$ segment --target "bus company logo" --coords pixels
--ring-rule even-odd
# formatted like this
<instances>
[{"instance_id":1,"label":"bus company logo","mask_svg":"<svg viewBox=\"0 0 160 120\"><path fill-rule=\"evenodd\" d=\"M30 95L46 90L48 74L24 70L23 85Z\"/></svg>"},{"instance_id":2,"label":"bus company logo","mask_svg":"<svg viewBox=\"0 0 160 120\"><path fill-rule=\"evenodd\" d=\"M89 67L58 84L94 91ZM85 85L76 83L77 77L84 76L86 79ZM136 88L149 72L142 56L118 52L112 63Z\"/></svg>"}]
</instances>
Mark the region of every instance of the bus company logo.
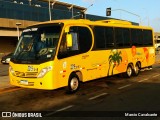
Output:
<instances>
[{"instance_id":1,"label":"bus company logo","mask_svg":"<svg viewBox=\"0 0 160 120\"><path fill-rule=\"evenodd\" d=\"M28 71L33 71L33 66L28 66Z\"/></svg>"},{"instance_id":2,"label":"bus company logo","mask_svg":"<svg viewBox=\"0 0 160 120\"><path fill-rule=\"evenodd\" d=\"M28 69L26 70L31 71L38 71L38 68L34 68L33 66L28 66Z\"/></svg>"},{"instance_id":3,"label":"bus company logo","mask_svg":"<svg viewBox=\"0 0 160 120\"><path fill-rule=\"evenodd\" d=\"M2 117L11 117L11 112L2 112Z\"/></svg>"}]
</instances>

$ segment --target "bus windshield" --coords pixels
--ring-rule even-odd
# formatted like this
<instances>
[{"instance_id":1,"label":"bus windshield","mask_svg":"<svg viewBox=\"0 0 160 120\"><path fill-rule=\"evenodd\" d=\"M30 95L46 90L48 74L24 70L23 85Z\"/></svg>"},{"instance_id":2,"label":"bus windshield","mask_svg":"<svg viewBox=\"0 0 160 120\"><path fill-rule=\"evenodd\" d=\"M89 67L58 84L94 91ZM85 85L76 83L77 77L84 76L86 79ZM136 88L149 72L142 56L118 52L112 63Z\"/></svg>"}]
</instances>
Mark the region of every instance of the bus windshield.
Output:
<instances>
[{"instance_id":1,"label":"bus windshield","mask_svg":"<svg viewBox=\"0 0 160 120\"><path fill-rule=\"evenodd\" d=\"M59 39L61 32L62 26L58 25L52 25L48 26L42 26L30 27L24 30L23 31L16 49L15 52L12 57L11 61L15 62L21 64L19 63L25 64L29 63L30 64L37 64L49 61L54 59L54 58L56 51Z\"/></svg>"}]
</instances>

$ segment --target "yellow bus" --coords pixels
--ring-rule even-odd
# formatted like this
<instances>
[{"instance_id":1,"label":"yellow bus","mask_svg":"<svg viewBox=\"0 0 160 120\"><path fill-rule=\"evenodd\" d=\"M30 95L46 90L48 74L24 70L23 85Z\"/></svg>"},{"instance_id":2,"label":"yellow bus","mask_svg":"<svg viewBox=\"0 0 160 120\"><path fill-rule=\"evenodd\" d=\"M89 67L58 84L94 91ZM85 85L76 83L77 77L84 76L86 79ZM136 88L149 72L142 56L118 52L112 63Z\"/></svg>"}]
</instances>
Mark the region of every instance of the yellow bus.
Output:
<instances>
[{"instance_id":1,"label":"yellow bus","mask_svg":"<svg viewBox=\"0 0 160 120\"><path fill-rule=\"evenodd\" d=\"M92 21L83 19L79 19L77 20L59 20L44 22L31 26L30 26L23 30L19 41L16 48L13 56L11 59L9 70L10 82L13 85L28 88L44 89L51 90L56 89L62 87L67 87L69 92L76 92L79 88L80 82L84 82L104 77L111 76L117 74L122 74L126 77L137 76L142 68L150 67L154 64L155 60L155 51L153 37L153 32L152 28L137 25L133 25L129 21L111 20Z\"/></svg>"}]
</instances>

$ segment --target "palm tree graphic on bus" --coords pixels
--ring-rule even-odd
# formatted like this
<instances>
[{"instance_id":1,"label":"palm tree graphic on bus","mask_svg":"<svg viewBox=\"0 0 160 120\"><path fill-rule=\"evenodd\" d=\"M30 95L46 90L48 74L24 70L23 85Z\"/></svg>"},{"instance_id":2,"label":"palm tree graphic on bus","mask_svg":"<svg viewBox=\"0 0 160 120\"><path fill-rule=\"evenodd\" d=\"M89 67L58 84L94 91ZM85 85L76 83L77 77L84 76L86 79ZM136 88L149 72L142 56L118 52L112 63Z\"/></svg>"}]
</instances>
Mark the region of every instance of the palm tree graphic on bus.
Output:
<instances>
[{"instance_id":1,"label":"palm tree graphic on bus","mask_svg":"<svg viewBox=\"0 0 160 120\"><path fill-rule=\"evenodd\" d=\"M120 66L119 65L122 61L121 53L122 55L121 51L116 50L112 50L111 53L113 53L109 56L108 61L109 61L109 65L108 74L107 74L109 77L109 74L111 66L113 66L112 69L112 74L110 75L113 75L113 71L116 66Z\"/></svg>"}]
</instances>

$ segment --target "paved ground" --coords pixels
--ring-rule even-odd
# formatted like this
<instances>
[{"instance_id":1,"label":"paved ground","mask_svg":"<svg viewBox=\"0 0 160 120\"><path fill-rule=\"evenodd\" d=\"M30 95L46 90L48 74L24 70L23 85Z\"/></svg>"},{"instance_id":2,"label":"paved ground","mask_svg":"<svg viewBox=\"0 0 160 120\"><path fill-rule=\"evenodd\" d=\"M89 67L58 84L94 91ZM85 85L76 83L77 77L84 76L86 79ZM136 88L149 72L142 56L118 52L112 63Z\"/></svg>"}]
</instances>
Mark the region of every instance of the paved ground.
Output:
<instances>
[{"instance_id":1,"label":"paved ground","mask_svg":"<svg viewBox=\"0 0 160 120\"><path fill-rule=\"evenodd\" d=\"M10 86L9 80L9 76L4 76L0 77L0 89L3 89L8 88L13 86L11 84Z\"/></svg>"},{"instance_id":2,"label":"paved ground","mask_svg":"<svg viewBox=\"0 0 160 120\"><path fill-rule=\"evenodd\" d=\"M50 91L46 90L18 88L9 89L9 88L3 91L0 91L0 111L8 111L6 112L13 111L10 113L16 112L20 112L24 111L25 112L29 111L34 112L39 111L45 119L45 115L49 118L50 117L58 116L50 119L59 120L63 119L68 120L82 120L80 119L88 120L92 119L93 120L101 120L103 117L99 117L99 119L93 117L104 116L103 120L109 119L111 118L105 118L105 116L110 115L117 116L117 119L110 119L113 120L159 120L155 117L135 117L126 117L122 119L118 117L124 116L126 112L129 113L156 113L160 116L159 110L160 112L160 95L159 97L160 89L160 73L159 75L160 68L160 64L154 64L152 70L147 70L141 73L136 77L132 77L128 79L117 76L110 77L88 82L81 84L80 90L76 93L71 95L66 93L64 88ZM24 120L24 118L11 118L11 120ZM69 117L63 117L67 115Z\"/></svg>"},{"instance_id":3,"label":"paved ground","mask_svg":"<svg viewBox=\"0 0 160 120\"><path fill-rule=\"evenodd\" d=\"M160 53L156 55L156 63L160 63Z\"/></svg>"}]
</instances>

